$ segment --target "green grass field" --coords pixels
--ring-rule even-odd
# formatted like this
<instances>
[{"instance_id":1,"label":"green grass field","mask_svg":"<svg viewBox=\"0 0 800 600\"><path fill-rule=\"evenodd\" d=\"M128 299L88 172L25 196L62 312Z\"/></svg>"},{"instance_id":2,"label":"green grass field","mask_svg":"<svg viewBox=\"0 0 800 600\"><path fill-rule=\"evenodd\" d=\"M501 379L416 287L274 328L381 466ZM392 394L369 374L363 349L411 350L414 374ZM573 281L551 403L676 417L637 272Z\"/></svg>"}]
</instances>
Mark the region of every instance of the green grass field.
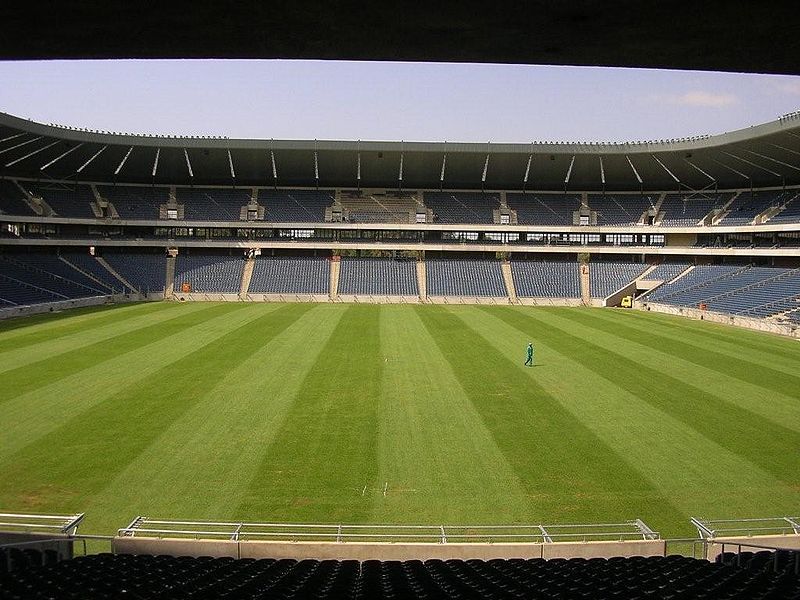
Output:
<instances>
[{"instance_id":1,"label":"green grass field","mask_svg":"<svg viewBox=\"0 0 800 600\"><path fill-rule=\"evenodd\" d=\"M603 309L452 306L152 303L0 322L0 511L88 513L83 532L110 533L140 513L149 517L339 523L497 524L607 522L640 518L666 536L692 535L689 516L712 518L797 514L800 502L800 345L797 341L654 314ZM524 368L526 341L535 342L537 366Z\"/></svg>"}]
</instances>

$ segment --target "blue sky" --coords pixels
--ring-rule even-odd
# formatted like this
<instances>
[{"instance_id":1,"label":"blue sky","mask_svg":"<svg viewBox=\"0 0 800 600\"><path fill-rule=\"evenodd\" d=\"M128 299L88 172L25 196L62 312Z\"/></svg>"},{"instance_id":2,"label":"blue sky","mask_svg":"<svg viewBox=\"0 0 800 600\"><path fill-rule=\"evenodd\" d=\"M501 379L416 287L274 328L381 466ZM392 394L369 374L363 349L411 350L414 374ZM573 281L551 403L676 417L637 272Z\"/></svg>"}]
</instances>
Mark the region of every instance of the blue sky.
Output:
<instances>
[{"instance_id":1,"label":"blue sky","mask_svg":"<svg viewBox=\"0 0 800 600\"><path fill-rule=\"evenodd\" d=\"M539 141L602 141L656 139L719 133L765 122L800 108L800 77L658 70L475 64L338 62L330 61L126 61L0 62L0 111L41 121L109 131L283 139L330 139L524 142Z\"/></svg>"}]
</instances>

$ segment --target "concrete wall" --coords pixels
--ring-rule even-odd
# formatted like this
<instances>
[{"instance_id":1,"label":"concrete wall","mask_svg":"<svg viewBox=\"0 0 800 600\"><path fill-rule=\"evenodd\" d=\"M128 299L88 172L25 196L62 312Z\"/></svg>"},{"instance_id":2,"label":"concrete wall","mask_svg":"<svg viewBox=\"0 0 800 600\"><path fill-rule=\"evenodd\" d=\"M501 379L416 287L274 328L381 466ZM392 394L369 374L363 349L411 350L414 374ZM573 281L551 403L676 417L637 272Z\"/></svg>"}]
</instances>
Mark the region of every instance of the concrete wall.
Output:
<instances>
[{"instance_id":1,"label":"concrete wall","mask_svg":"<svg viewBox=\"0 0 800 600\"><path fill-rule=\"evenodd\" d=\"M442 559L545 558L659 556L665 555L666 543L662 540L638 540L540 543L404 543L348 542L235 541L182 539L163 539L140 537L116 537L113 542L113 551L117 553L134 554L162 554L194 556L228 556L246 558L269 558L359 560L413 560Z\"/></svg>"},{"instance_id":2,"label":"concrete wall","mask_svg":"<svg viewBox=\"0 0 800 600\"><path fill-rule=\"evenodd\" d=\"M10 307L0 309L0 320L9 318L61 311L75 308L132 302L145 299L140 294L123 295L121 294L112 296L101 296L53 302L26 306Z\"/></svg>"},{"instance_id":3,"label":"concrete wall","mask_svg":"<svg viewBox=\"0 0 800 600\"><path fill-rule=\"evenodd\" d=\"M682 316L694 319L731 325L800 339L800 328L795 324L777 322L768 320L737 316L709 311L704 311L694 308L681 307L645 301L646 302L635 302L635 307L642 310Z\"/></svg>"}]
</instances>

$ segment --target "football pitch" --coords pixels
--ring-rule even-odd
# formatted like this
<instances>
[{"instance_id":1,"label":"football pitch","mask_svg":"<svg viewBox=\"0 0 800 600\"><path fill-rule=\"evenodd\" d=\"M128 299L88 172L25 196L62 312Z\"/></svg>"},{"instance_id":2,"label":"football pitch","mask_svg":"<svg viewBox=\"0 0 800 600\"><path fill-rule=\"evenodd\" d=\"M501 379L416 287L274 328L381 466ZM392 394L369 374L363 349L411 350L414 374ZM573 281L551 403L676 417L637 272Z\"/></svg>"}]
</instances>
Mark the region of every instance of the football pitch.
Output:
<instances>
[{"instance_id":1,"label":"football pitch","mask_svg":"<svg viewBox=\"0 0 800 600\"><path fill-rule=\"evenodd\" d=\"M88 513L82 532L110 534L136 517L331 523L487 524L616 522L640 518L666 537L693 535L689 516L716 518L797 515L800 502L800 343L794 340L656 314L605 309L491 306L199 303L149 303L0 322L0 512ZM528 340L535 344L535 367L523 366Z\"/></svg>"}]
</instances>

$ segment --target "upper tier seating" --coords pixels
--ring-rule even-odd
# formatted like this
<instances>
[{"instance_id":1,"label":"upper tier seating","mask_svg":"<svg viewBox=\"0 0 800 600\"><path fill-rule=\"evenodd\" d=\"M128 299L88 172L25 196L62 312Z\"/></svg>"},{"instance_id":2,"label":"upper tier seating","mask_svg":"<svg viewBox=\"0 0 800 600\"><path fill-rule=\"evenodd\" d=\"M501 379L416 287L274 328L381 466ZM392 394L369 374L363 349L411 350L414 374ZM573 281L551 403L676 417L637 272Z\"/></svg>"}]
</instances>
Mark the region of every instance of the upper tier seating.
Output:
<instances>
[{"instance_id":1,"label":"upper tier seating","mask_svg":"<svg viewBox=\"0 0 800 600\"><path fill-rule=\"evenodd\" d=\"M325 221L325 209L334 203L334 193L329 190L280 190L260 189L258 198L259 204L266 207L265 220L275 222L291 222L312 223Z\"/></svg>"},{"instance_id":2,"label":"upper tier seating","mask_svg":"<svg viewBox=\"0 0 800 600\"><path fill-rule=\"evenodd\" d=\"M716 224L725 225L749 225L757 215L774 206L779 206L788 200L789 196L789 192L773 191L752 192L747 191L741 193L728 207L725 216Z\"/></svg>"},{"instance_id":3,"label":"upper tier seating","mask_svg":"<svg viewBox=\"0 0 800 600\"><path fill-rule=\"evenodd\" d=\"M65 184L36 184L29 182L22 182L23 186L34 195L42 198L54 211L57 217L92 219L96 218L94 212L91 207L91 203L95 201L94 195L89 185L78 185L72 186Z\"/></svg>"},{"instance_id":4,"label":"upper tier seating","mask_svg":"<svg viewBox=\"0 0 800 600\"><path fill-rule=\"evenodd\" d=\"M202 221L240 221L241 207L250 203L251 191L247 189L215 188L176 188L176 203L184 205L184 219Z\"/></svg>"},{"instance_id":5,"label":"upper tier seating","mask_svg":"<svg viewBox=\"0 0 800 600\"><path fill-rule=\"evenodd\" d=\"M136 220L159 220L159 210L161 205L169 203L169 189L162 187L122 186L97 186L98 191L102 197L112 203L121 219Z\"/></svg>"},{"instance_id":6,"label":"upper tier seating","mask_svg":"<svg viewBox=\"0 0 800 600\"><path fill-rule=\"evenodd\" d=\"M730 196L719 198L712 196L699 196L683 194L667 194L660 207L660 212L664 213L660 225L664 227L684 227L695 226L715 208L723 206Z\"/></svg>"},{"instance_id":7,"label":"upper tier seating","mask_svg":"<svg viewBox=\"0 0 800 600\"><path fill-rule=\"evenodd\" d=\"M496 260L478 259L439 259L433 258L426 260L427 284L427 292L430 296L508 297L503 279L500 262Z\"/></svg>"},{"instance_id":8,"label":"upper tier seating","mask_svg":"<svg viewBox=\"0 0 800 600\"><path fill-rule=\"evenodd\" d=\"M499 198L497 194L474 192L424 192L424 204L434 212L433 222L438 223L472 223L477 224L494 222L494 210L499 208Z\"/></svg>"},{"instance_id":9,"label":"upper tier seating","mask_svg":"<svg viewBox=\"0 0 800 600\"><path fill-rule=\"evenodd\" d=\"M795 223L800 222L800 192L794 191L796 195L788 201L781 212L769 219L768 223Z\"/></svg>"},{"instance_id":10,"label":"upper tier seating","mask_svg":"<svg viewBox=\"0 0 800 600\"><path fill-rule=\"evenodd\" d=\"M597 212L597 225L633 225L639 223L644 212L655 205L657 201L657 197L635 195L619 195L615 196L609 195L589 195L588 202L590 209Z\"/></svg>"},{"instance_id":11,"label":"upper tier seating","mask_svg":"<svg viewBox=\"0 0 800 600\"><path fill-rule=\"evenodd\" d=\"M350 258L346 257L341 259L338 293L344 295L407 296L418 296L419 292L416 274L416 262L412 260L396 260L389 258Z\"/></svg>"},{"instance_id":12,"label":"upper tier seating","mask_svg":"<svg viewBox=\"0 0 800 600\"><path fill-rule=\"evenodd\" d=\"M420 208L412 195L385 194L381 195L365 195L343 192L340 197L341 206L348 211L347 221L354 223L406 223L413 222L413 213Z\"/></svg>"},{"instance_id":13,"label":"upper tier seating","mask_svg":"<svg viewBox=\"0 0 800 600\"><path fill-rule=\"evenodd\" d=\"M33 216L36 214L24 200L24 193L12 181L6 180L0 180L0 214L4 214L26 216Z\"/></svg>"},{"instance_id":14,"label":"upper tier seating","mask_svg":"<svg viewBox=\"0 0 800 600\"><path fill-rule=\"evenodd\" d=\"M647 264L616 262L592 262L589 266L590 288L590 295L594 298L606 298L626 285L638 278L649 266Z\"/></svg>"},{"instance_id":15,"label":"upper tier seating","mask_svg":"<svg viewBox=\"0 0 800 600\"><path fill-rule=\"evenodd\" d=\"M511 260L510 265L517 296L525 297L581 298L579 264L575 261L554 262L532 261L521 261Z\"/></svg>"},{"instance_id":16,"label":"upper tier seating","mask_svg":"<svg viewBox=\"0 0 800 600\"><path fill-rule=\"evenodd\" d=\"M330 291L330 264L328 258L316 257L276 257L260 256L255 259L254 267L249 289L249 293L294 294L328 295Z\"/></svg>"},{"instance_id":17,"label":"upper tier seating","mask_svg":"<svg viewBox=\"0 0 800 600\"><path fill-rule=\"evenodd\" d=\"M690 265L683 263L663 263L659 265L652 271L646 275L645 279L656 281L670 281L687 269Z\"/></svg>"},{"instance_id":18,"label":"upper tier seating","mask_svg":"<svg viewBox=\"0 0 800 600\"><path fill-rule=\"evenodd\" d=\"M773 569L771 556L750 559L745 566L738 566L735 558L715 563L683 556L612 558L455 560L359 561L229 558L96 554L50 564L42 558L43 566L27 565L0 576L0 587L6 600L37 598L79 598L86 600L117 598L223 598L243 600L270 598L286 600L406 600L424 598L440 600L575 599L736 599L747 600L797 598L800 593L800 577L793 572L794 553L778 560L778 570ZM15 564L37 562L31 554L15 549Z\"/></svg>"},{"instance_id":19,"label":"upper tier seating","mask_svg":"<svg viewBox=\"0 0 800 600\"><path fill-rule=\"evenodd\" d=\"M109 252L103 254L104 260L116 271L131 284L135 286L141 293L152 293L161 292L165 289L166 281L166 258L163 253L125 252Z\"/></svg>"},{"instance_id":20,"label":"upper tier seating","mask_svg":"<svg viewBox=\"0 0 800 600\"><path fill-rule=\"evenodd\" d=\"M571 194L555 194L533 193L522 194L510 192L507 196L507 203L508 207L515 210L518 224L533 225L573 225L573 213L580 208L581 200L579 195Z\"/></svg>"},{"instance_id":21,"label":"upper tier seating","mask_svg":"<svg viewBox=\"0 0 800 600\"><path fill-rule=\"evenodd\" d=\"M244 257L236 257L215 255L179 254L176 259L175 272L175 290L179 291L183 283L189 283L193 292L239 293L240 289L244 265Z\"/></svg>"}]
</instances>

